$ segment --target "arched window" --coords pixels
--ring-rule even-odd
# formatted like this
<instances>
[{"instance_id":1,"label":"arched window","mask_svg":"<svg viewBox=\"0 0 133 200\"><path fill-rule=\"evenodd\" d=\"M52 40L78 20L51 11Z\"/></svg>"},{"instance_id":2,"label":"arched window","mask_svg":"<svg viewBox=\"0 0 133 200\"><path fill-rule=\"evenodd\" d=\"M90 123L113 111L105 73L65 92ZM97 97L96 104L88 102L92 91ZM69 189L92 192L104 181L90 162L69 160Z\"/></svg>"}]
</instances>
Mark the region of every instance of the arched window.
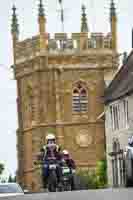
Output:
<instances>
[{"instance_id":1,"label":"arched window","mask_svg":"<svg viewBox=\"0 0 133 200\"><path fill-rule=\"evenodd\" d=\"M82 83L78 83L78 85L77 83L73 90L73 95L72 104L73 112L87 112L88 104L87 91L83 84Z\"/></svg>"}]
</instances>

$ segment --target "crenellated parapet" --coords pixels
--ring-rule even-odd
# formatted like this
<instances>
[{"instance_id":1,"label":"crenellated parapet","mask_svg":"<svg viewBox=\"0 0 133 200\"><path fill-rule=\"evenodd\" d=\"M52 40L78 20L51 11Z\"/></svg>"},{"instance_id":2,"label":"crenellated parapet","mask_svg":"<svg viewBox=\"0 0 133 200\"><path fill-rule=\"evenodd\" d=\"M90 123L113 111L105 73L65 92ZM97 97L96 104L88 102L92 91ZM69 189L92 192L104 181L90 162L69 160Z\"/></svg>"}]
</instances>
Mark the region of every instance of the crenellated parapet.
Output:
<instances>
[{"instance_id":1,"label":"crenellated parapet","mask_svg":"<svg viewBox=\"0 0 133 200\"><path fill-rule=\"evenodd\" d=\"M103 35L105 34L99 33L91 33L89 37L88 34L84 33L72 33L71 35L66 33L55 33L53 37L48 34L46 35L45 33L45 38L47 38L47 49L44 51L48 54L57 54L61 53L61 52L65 54L66 53L75 52L86 51L87 49L91 50L92 49L110 49L111 51L111 34ZM28 39L27 39L23 41L18 41L16 44L16 60L18 59L20 60L24 58L29 58L35 56L37 56L41 50L40 49L40 40L39 35ZM86 37L85 44L85 48L80 49L81 34Z\"/></svg>"},{"instance_id":2,"label":"crenellated parapet","mask_svg":"<svg viewBox=\"0 0 133 200\"><path fill-rule=\"evenodd\" d=\"M78 33L73 33L69 34L65 33L55 33L53 36L46 31L46 24L47 20L45 15L44 8L42 0L39 0L38 15L38 24L39 32L37 36L27 39L23 41L21 41L20 42L18 32L19 34L18 24L15 5L13 8L12 27L11 31L13 38L14 61L14 63L19 63L24 60L27 59L31 59L34 57L39 56L41 51L42 52L46 54L44 55L50 55L55 54L53 55L71 54L75 54L76 52L80 53L89 50L89 51L94 49L101 50L101 49L105 50L110 50L113 52L117 52L117 37L116 30L117 20L116 15L115 4L113 0L111 0L110 7L110 20L111 28L110 33L106 33L108 34L90 32L90 30L88 26L88 22L86 13L85 11L86 9L84 5L82 5L81 27L81 31Z\"/></svg>"}]
</instances>

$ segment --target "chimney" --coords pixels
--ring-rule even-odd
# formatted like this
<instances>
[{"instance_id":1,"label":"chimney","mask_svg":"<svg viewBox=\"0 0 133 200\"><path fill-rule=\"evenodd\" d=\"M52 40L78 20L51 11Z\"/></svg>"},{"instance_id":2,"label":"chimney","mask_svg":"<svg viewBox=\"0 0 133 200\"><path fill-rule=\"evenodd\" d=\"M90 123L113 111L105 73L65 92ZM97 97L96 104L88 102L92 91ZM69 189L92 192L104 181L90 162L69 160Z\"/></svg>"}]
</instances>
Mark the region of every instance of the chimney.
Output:
<instances>
[{"instance_id":1,"label":"chimney","mask_svg":"<svg viewBox=\"0 0 133 200\"><path fill-rule=\"evenodd\" d=\"M123 55L123 65L125 65L127 61L127 52L124 52Z\"/></svg>"}]
</instances>

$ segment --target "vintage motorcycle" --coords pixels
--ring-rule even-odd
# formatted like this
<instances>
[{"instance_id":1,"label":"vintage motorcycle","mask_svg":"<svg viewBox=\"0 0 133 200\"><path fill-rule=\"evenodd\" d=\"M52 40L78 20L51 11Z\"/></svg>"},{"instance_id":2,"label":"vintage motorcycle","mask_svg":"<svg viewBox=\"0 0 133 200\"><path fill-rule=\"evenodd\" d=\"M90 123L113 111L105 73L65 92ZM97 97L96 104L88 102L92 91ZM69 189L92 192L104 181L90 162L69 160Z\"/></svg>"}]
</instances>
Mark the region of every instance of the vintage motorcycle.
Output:
<instances>
[{"instance_id":1,"label":"vintage motorcycle","mask_svg":"<svg viewBox=\"0 0 133 200\"><path fill-rule=\"evenodd\" d=\"M61 168L62 172L61 181L58 188L59 191L71 191L72 189L73 174L75 173L75 170L70 169L67 165L65 161L62 161L62 165Z\"/></svg>"},{"instance_id":2,"label":"vintage motorcycle","mask_svg":"<svg viewBox=\"0 0 133 200\"><path fill-rule=\"evenodd\" d=\"M49 163L48 168L49 174L47 187L49 192L56 192L58 183L57 174L57 167L59 167L58 163L54 160L50 160Z\"/></svg>"}]
</instances>

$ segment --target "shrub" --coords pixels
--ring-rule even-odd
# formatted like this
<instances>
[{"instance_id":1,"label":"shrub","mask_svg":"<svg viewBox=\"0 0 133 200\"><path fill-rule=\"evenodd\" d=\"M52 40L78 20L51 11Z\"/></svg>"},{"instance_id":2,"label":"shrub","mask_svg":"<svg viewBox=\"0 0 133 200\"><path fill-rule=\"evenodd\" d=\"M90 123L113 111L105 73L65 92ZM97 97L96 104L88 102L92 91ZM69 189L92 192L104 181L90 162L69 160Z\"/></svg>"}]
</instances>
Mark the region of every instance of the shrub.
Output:
<instances>
[{"instance_id":1,"label":"shrub","mask_svg":"<svg viewBox=\"0 0 133 200\"><path fill-rule=\"evenodd\" d=\"M95 170L89 169L85 170L81 170L81 168L77 173L78 178L79 176L80 182L80 187L83 187L83 189L93 189L106 188L107 186L107 177L106 173L107 171L107 167L106 160L104 159L98 162Z\"/></svg>"},{"instance_id":2,"label":"shrub","mask_svg":"<svg viewBox=\"0 0 133 200\"><path fill-rule=\"evenodd\" d=\"M87 169L89 170L79 170L77 173L77 175L80 179L80 187L84 189L97 189L98 187L97 188L97 183L95 173L96 172L91 170Z\"/></svg>"},{"instance_id":3,"label":"shrub","mask_svg":"<svg viewBox=\"0 0 133 200\"><path fill-rule=\"evenodd\" d=\"M97 163L96 170L96 174L97 180L98 188L103 188L107 187L107 164L106 159L104 159L102 160Z\"/></svg>"}]
</instances>

